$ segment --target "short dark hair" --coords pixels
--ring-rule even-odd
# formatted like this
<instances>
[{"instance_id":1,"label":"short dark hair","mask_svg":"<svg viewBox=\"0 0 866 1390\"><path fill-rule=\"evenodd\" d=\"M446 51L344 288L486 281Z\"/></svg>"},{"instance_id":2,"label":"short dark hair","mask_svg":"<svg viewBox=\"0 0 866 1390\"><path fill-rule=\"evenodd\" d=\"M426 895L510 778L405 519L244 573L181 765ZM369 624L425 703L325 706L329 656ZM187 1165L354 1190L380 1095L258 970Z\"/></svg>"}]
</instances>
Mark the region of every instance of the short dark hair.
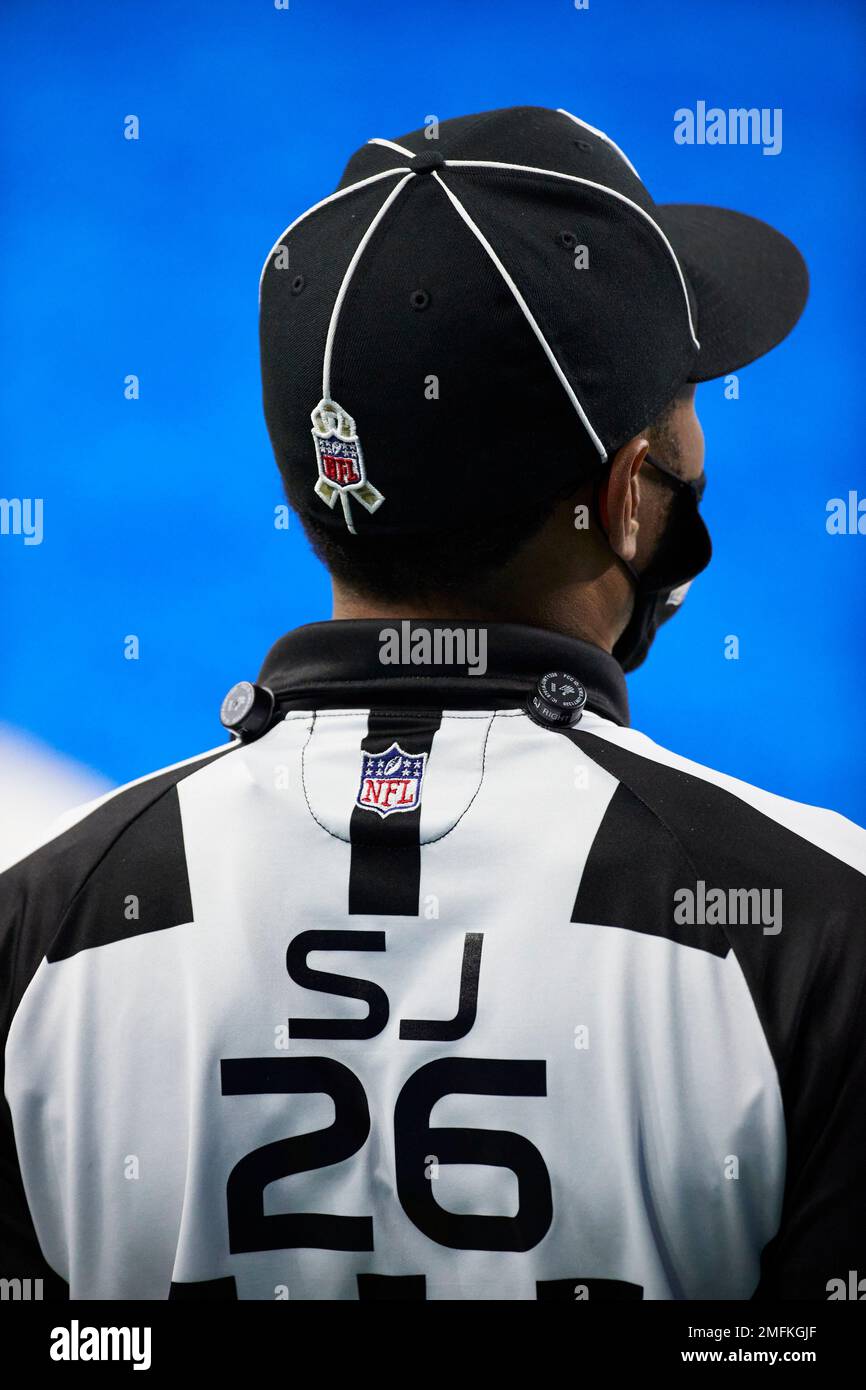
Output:
<instances>
[{"instance_id":1,"label":"short dark hair","mask_svg":"<svg viewBox=\"0 0 866 1390\"><path fill-rule=\"evenodd\" d=\"M645 431L650 438L650 443L653 451L659 453L663 461L674 466L679 462L681 455L680 442L674 427L673 419L677 406L690 395L693 388L686 383L675 395L649 425L645 427Z\"/></svg>"},{"instance_id":2,"label":"short dark hair","mask_svg":"<svg viewBox=\"0 0 866 1390\"><path fill-rule=\"evenodd\" d=\"M507 564L547 521L558 502L578 490L571 484L552 498L524 502L519 515L490 522L481 505L469 524L445 533L389 538L386 544L378 537L357 535L325 525L305 509L299 514L312 549L336 581L359 594L384 601L433 600L465 595L468 589L485 581L497 569ZM671 417L683 392L673 398L646 429L666 458L677 452ZM286 488L289 504L298 512L298 501L289 482Z\"/></svg>"},{"instance_id":3,"label":"short dark hair","mask_svg":"<svg viewBox=\"0 0 866 1390\"><path fill-rule=\"evenodd\" d=\"M558 499L537 503L527 502L521 514L505 520L486 521L482 503L470 524L444 533L389 537L386 543L376 536L354 535L328 527L306 513L301 518L312 549L337 581L360 594L383 600L432 600L465 594L497 568L506 564L547 521ZM294 505L289 488L289 502Z\"/></svg>"}]
</instances>

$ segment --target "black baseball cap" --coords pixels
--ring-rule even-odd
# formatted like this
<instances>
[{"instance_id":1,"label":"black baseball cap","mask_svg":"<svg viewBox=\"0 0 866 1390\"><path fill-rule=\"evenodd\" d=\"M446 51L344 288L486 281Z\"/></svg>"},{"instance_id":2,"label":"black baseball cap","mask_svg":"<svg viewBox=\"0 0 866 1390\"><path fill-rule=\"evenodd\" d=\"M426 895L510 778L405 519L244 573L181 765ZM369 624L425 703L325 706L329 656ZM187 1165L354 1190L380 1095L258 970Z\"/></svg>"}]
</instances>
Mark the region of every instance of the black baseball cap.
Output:
<instances>
[{"instance_id":1,"label":"black baseball cap","mask_svg":"<svg viewBox=\"0 0 866 1390\"><path fill-rule=\"evenodd\" d=\"M719 207L655 203L629 159L607 135L563 110L517 107L450 119L394 139L373 138L351 157L337 190L294 220L266 257L260 285L260 337L265 415L275 455L295 507L329 526L381 537L455 531L479 514L493 521L569 492L604 471L615 450L652 421L683 385L735 372L779 343L797 323L808 294L808 273L800 253L786 237L757 218Z\"/></svg>"}]
</instances>

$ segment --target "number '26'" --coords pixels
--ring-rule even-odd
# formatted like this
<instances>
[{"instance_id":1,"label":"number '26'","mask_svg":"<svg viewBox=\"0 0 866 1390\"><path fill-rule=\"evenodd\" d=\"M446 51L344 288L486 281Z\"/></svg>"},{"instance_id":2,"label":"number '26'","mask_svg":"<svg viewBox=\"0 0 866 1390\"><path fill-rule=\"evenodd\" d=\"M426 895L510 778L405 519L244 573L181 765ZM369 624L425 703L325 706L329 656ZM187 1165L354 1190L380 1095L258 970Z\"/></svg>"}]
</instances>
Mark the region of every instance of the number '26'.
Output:
<instances>
[{"instance_id":1,"label":"number '26'","mask_svg":"<svg viewBox=\"0 0 866 1390\"><path fill-rule=\"evenodd\" d=\"M455 1249L526 1251L536 1246L549 1229L553 1215L550 1176L540 1152L527 1138L509 1131L430 1127L430 1115L435 1103L448 1094L546 1096L546 1069L544 1061L448 1058L424 1064L408 1079L397 1098L394 1120L397 1194L404 1210L417 1228L438 1244ZM324 1129L275 1141L249 1153L234 1166L227 1183L229 1241L231 1253L304 1247L352 1251L374 1250L373 1219L369 1216L339 1216L320 1213L264 1214L264 1188L278 1179L323 1168L351 1157L362 1148L370 1132L370 1112L362 1084L350 1069L331 1058L234 1058L220 1061L223 1095L325 1093L335 1102L335 1121ZM518 1209L515 1216L456 1214L439 1207L425 1173L426 1156L435 1151L440 1164L475 1164L509 1168L518 1181Z\"/></svg>"}]
</instances>

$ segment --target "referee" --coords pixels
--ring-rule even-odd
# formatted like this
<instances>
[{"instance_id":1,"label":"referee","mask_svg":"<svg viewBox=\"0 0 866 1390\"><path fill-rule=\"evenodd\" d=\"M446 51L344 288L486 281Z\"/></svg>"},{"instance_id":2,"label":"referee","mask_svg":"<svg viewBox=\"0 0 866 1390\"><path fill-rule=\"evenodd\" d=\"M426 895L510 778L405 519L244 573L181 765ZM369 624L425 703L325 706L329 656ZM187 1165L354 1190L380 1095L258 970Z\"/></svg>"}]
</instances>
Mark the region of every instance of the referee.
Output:
<instances>
[{"instance_id":1,"label":"referee","mask_svg":"<svg viewBox=\"0 0 866 1390\"><path fill-rule=\"evenodd\" d=\"M0 1139L0 1277L71 1299L793 1300L855 1297L866 1268L866 836L840 816L783 799L678 756L630 727L625 682L710 559L695 384L741 369L787 336L807 300L807 272L795 246L768 225L733 210L654 202L630 161L609 137L565 111L521 107L447 120L437 131L369 141L351 159L336 191L294 220L267 256L260 288L265 417L289 498L334 582L334 620L293 630L273 645L256 682L233 686L221 711L232 737L213 751L136 781L86 808L0 879L0 975L5 1082Z\"/></svg>"}]
</instances>

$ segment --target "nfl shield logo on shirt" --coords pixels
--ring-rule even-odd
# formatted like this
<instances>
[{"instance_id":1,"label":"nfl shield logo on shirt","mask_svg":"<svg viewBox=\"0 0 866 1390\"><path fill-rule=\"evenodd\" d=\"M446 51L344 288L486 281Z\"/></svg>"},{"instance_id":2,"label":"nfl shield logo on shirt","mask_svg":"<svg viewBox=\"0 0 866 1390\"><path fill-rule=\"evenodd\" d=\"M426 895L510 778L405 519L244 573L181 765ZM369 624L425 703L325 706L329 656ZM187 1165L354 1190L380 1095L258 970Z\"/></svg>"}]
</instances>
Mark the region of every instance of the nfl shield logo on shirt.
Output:
<instances>
[{"instance_id":1,"label":"nfl shield logo on shirt","mask_svg":"<svg viewBox=\"0 0 866 1390\"><path fill-rule=\"evenodd\" d=\"M396 743L392 744L382 753L362 753L362 764L359 790L356 797L356 804L360 809L374 812L383 818L395 813L413 811L420 803L423 777L428 753L408 753Z\"/></svg>"}]
</instances>

